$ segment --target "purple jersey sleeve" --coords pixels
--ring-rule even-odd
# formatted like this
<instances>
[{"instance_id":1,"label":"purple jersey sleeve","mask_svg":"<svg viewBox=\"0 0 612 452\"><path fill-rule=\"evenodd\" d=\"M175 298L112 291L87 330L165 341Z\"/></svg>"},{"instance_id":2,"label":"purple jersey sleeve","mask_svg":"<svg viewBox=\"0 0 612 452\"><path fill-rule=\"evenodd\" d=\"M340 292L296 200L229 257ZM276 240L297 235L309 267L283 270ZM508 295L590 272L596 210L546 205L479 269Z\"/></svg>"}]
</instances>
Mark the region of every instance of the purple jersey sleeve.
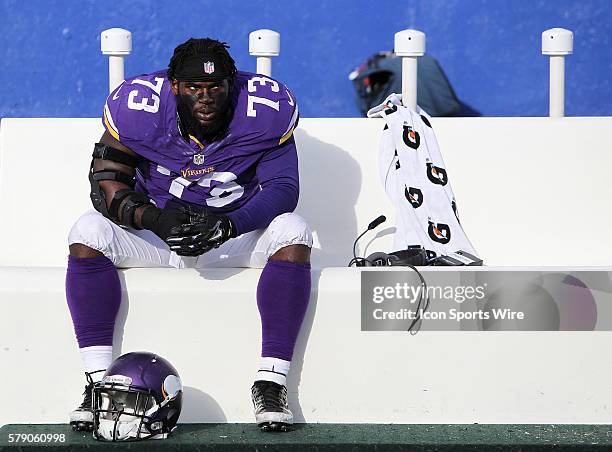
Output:
<instances>
[{"instance_id":1,"label":"purple jersey sleeve","mask_svg":"<svg viewBox=\"0 0 612 452\"><path fill-rule=\"evenodd\" d=\"M266 153L258 164L256 172L262 189L240 208L227 214L232 220L239 235L240 234L267 227L276 216L294 210L297 204L299 195L299 182L297 152L294 138L290 137L287 141Z\"/></svg>"}]
</instances>

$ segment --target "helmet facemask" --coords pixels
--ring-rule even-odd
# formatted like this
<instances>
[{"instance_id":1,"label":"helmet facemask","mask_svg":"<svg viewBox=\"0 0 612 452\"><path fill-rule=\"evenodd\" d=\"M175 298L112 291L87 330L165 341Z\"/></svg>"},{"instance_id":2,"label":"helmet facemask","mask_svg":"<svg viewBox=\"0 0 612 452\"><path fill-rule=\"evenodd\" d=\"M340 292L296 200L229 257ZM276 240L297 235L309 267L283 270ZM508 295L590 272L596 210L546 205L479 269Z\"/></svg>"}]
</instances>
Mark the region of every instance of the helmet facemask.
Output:
<instances>
[{"instance_id":1,"label":"helmet facemask","mask_svg":"<svg viewBox=\"0 0 612 452\"><path fill-rule=\"evenodd\" d=\"M177 421L169 422L174 411L171 407L182 398L182 391L166 398L159 404L151 390L130 386L102 382L95 385L93 392L94 424L94 435L98 440L109 441L129 441L145 439L164 439L175 427L169 427Z\"/></svg>"}]
</instances>

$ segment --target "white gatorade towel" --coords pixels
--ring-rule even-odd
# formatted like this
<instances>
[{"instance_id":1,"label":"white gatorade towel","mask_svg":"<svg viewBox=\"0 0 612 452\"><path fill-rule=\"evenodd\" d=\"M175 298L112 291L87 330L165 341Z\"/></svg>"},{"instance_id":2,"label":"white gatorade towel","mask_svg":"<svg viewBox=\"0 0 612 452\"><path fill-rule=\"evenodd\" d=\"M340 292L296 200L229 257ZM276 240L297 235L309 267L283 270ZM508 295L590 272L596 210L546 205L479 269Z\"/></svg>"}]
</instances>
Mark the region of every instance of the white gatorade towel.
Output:
<instances>
[{"instance_id":1,"label":"white gatorade towel","mask_svg":"<svg viewBox=\"0 0 612 452\"><path fill-rule=\"evenodd\" d=\"M382 134L379 151L379 173L385 190L395 206L397 223L394 244L395 250L402 250L414 245L420 245L426 249L430 258L462 251L478 256L459 222L455 198L450 184L445 166L429 117L419 107L414 111L402 105L400 95L392 94L380 105L368 111L368 117L382 117L386 123Z\"/></svg>"}]
</instances>

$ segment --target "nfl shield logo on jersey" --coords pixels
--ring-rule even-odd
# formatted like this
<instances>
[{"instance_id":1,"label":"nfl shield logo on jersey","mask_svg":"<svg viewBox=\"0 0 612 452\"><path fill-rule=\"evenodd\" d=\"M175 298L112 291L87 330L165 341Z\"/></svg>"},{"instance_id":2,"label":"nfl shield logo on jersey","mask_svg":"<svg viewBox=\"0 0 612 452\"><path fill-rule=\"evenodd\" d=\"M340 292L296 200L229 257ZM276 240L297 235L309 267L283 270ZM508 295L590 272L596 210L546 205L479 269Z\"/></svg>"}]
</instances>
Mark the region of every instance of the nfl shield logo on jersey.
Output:
<instances>
[{"instance_id":1,"label":"nfl shield logo on jersey","mask_svg":"<svg viewBox=\"0 0 612 452\"><path fill-rule=\"evenodd\" d=\"M198 165L202 165L204 162L204 155L200 154L196 154L193 156L193 160L194 164Z\"/></svg>"},{"instance_id":2,"label":"nfl shield logo on jersey","mask_svg":"<svg viewBox=\"0 0 612 452\"><path fill-rule=\"evenodd\" d=\"M215 69L214 66L214 62L208 61L204 63L204 72L207 74L211 74L213 73Z\"/></svg>"}]
</instances>

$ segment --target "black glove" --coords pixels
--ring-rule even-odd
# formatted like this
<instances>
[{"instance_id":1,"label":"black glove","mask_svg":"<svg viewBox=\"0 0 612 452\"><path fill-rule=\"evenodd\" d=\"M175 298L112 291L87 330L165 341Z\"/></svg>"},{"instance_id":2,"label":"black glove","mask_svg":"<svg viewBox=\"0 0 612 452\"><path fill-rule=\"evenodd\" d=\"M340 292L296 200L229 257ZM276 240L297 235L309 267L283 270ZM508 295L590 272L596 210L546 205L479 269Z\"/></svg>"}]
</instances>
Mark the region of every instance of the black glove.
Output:
<instances>
[{"instance_id":1,"label":"black glove","mask_svg":"<svg viewBox=\"0 0 612 452\"><path fill-rule=\"evenodd\" d=\"M165 241L170 236L172 236L178 233L182 225L189 224L190 220L190 215L183 211L167 209L162 209L152 206L147 208L142 212L141 223L142 227L150 230Z\"/></svg>"},{"instance_id":2,"label":"black glove","mask_svg":"<svg viewBox=\"0 0 612 452\"><path fill-rule=\"evenodd\" d=\"M184 224L177 229L174 233L165 240L172 250L182 256L198 256L218 247L229 239L235 236L235 228L229 218L223 215L217 215L206 212L197 214L192 213L188 224Z\"/></svg>"}]
</instances>

